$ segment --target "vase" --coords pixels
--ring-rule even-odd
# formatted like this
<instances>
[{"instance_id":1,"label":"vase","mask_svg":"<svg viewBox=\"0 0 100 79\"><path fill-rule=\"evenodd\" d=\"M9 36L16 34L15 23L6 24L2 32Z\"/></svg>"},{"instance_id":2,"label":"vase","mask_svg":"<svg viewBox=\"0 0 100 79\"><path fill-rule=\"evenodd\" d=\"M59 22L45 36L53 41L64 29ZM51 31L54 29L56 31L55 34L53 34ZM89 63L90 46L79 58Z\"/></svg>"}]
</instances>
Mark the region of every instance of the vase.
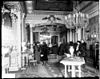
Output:
<instances>
[{"instance_id":1,"label":"vase","mask_svg":"<svg viewBox=\"0 0 100 79\"><path fill-rule=\"evenodd\" d=\"M71 55L72 58L74 55L74 47L72 46L70 46L69 51Z\"/></svg>"}]
</instances>

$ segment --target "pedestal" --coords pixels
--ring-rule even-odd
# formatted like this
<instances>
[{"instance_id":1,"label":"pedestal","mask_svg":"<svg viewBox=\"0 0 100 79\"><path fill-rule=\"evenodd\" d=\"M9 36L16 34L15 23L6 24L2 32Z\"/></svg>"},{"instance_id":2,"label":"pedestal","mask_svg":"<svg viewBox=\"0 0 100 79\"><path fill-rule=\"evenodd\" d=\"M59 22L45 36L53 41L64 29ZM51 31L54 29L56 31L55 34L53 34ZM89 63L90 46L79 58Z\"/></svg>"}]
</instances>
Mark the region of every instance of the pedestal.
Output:
<instances>
[{"instance_id":1,"label":"pedestal","mask_svg":"<svg viewBox=\"0 0 100 79\"><path fill-rule=\"evenodd\" d=\"M22 69L24 69L28 64L28 53L24 52L22 52Z\"/></svg>"},{"instance_id":2,"label":"pedestal","mask_svg":"<svg viewBox=\"0 0 100 79\"><path fill-rule=\"evenodd\" d=\"M13 51L10 55L10 64L9 71L18 71L19 69L18 58L19 54L15 51Z\"/></svg>"}]
</instances>

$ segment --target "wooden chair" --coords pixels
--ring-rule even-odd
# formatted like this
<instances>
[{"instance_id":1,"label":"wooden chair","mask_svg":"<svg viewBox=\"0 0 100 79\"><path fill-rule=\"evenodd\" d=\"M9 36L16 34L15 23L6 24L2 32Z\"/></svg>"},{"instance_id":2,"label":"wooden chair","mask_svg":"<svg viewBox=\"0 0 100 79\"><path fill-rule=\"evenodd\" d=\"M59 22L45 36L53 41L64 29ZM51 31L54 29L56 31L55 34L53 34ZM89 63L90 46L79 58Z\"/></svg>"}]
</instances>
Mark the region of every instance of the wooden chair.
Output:
<instances>
[{"instance_id":1,"label":"wooden chair","mask_svg":"<svg viewBox=\"0 0 100 79\"><path fill-rule=\"evenodd\" d=\"M34 60L34 56L33 55L29 55L29 65L33 64L31 65L36 66L37 64L37 60Z\"/></svg>"}]
</instances>

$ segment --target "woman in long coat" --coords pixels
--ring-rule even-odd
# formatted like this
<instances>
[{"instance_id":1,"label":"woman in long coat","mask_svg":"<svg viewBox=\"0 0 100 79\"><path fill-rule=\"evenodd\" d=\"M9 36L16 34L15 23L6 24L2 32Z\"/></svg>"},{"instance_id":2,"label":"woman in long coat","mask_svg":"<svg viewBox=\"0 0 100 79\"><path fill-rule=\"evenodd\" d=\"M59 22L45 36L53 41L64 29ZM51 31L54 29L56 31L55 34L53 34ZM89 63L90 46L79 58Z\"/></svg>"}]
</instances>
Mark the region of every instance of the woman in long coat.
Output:
<instances>
[{"instance_id":1,"label":"woman in long coat","mask_svg":"<svg viewBox=\"0 0 100 79\"><path fill-rule=\"evenodd\" d=\"M41 47L41 58L40 58L43 63L43 64L47 64L46 63L48 59L48 48L46 43L44 41L43 44Z\"/></svg>"},{"instance_id":2,"label":"woman in long coat","mask_svg":"<svg viewBox=\"0 0 100 79\"><path fill-rule=\"evenodd\" d=\"M40 48L38 44L40 43L36 43L34 48L35 50L35 58L39 64L40 61Z\"/></svg>"}]
</instances>

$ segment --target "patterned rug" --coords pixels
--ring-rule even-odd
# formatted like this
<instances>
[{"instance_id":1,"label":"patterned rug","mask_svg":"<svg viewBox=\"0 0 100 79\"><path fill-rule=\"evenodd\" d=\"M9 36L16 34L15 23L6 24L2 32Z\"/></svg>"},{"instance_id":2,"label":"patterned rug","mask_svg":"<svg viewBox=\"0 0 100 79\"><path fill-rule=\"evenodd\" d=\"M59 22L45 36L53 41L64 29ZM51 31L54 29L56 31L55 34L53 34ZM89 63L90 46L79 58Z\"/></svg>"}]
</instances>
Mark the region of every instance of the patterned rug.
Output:
<instances>
[{"instance_id":1,"label":"patterned rug","mask_svg":"<svg viewBox=\"0 0 100 79\"><path fill-rule=\"evenodd\" d=\"M16 72L15 77L16 78L42 78L47 77L52 78L59 77L64 78L64 71L65 73L64 69L64 65L60 63L48 63L45 65L39 64L35 66L31 66L26 68L27 69ZM82 77L93 77L98 76L98 72L93 71L95 70L90 69L86 66L84 66L86 67L82 66ZM71 77L71 75L72 74L68 73L68 77Z\"/></svg>"},{"instance_id":2,"label":"patterned rug","mask_svg":"<svg viewBox=\"0 0 100 79\"><path fill-rule=\"evenodd\" d=\"M65 72L64 74L65 70L64 69L64 65L60 63L48 63L46 67L46 68L50 74L50 71L52 75L53 73L53 77L64 77ZM88 68L86 67L88 66L82 66L82 74L81 72L82 77L97 77L98 76L98 72L90 69ZM69 78L70 76L71 78L71 73L67 73ZM79 74L76 74L76 78L77 76Z\"/></svg>"},{"instance_id":3,"label":"patterned rug","mask_svg":"<svg viewBox=\"0 0 100 79\"><path fill-rule=\"evenodd\" d=\"M26 69L16 73L15 77L18 78L28 78L41 77L36 73L37 71L35 67L33 71L32 67L29 67L27 68Z\"/></svg>"},{"instance_id":4,"label":"patterned rug","mask_svg":"<svg viewBox=\"0 0 100 79\"><path fill-rule=\"evenodd\" d=\"M44 66L41 65L43 64L37 64L39 65L27 67L26 69L17 73L16 74L16 78L41 78L46 77L50 77L52 76L48 74Z\"/></svg>"}]
</instances>

